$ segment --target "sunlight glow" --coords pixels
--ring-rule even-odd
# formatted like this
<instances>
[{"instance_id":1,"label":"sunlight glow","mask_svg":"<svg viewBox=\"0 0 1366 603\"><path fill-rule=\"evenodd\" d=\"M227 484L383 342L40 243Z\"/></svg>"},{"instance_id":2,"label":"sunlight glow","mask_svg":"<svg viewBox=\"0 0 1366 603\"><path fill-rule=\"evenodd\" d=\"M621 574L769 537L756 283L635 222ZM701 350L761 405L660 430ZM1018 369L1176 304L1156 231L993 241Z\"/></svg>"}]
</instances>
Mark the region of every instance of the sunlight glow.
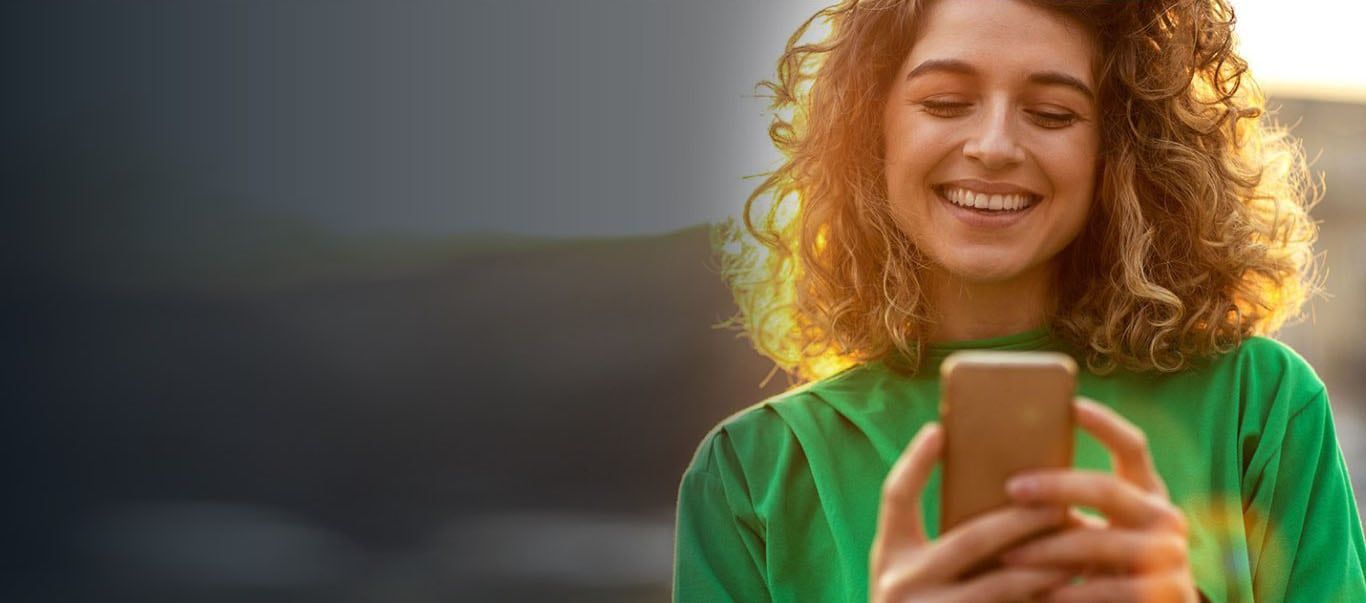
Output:
<instances>
[{"instance_id":1,"label":"sunlight glow","mask_svg":"<svg viewBox=\"0 0 1366 603\"><path fill-rule=\"evenodd\" d=\"M1302 0L1292 3L1281 0L1233 0L1232 4L1238 20L1236 25L1242 53L1249 62L1254 76L1270 96L1283 95L1316 99L1366 102L1366 65L1361 61L1366 54L1366 38L1358 30L1366 15L1366 3L1331 0Z\"/></svg>"}]
</instances>

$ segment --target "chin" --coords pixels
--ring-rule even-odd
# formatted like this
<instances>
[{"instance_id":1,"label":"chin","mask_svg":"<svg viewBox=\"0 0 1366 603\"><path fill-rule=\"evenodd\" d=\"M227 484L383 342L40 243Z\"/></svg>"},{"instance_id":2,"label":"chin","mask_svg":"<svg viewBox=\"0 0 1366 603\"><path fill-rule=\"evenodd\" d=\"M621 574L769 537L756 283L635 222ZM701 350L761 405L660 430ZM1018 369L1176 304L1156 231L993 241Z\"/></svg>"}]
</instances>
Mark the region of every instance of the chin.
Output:
<instances>
[{"instance_id":1,"label":"chin","mask_svg":"<svg viewBox=\"0 0 1366 603\"><path fill-rule=\"evenodd\" d=\"M952 280L968 284L995 284L1008 282L1017 279L1027 271L1027 267L1009 263L1004 263L992 260L976 261L964 261L960 258L954 262L940 263L946 275Z\"/></svg>"}]
</instances>

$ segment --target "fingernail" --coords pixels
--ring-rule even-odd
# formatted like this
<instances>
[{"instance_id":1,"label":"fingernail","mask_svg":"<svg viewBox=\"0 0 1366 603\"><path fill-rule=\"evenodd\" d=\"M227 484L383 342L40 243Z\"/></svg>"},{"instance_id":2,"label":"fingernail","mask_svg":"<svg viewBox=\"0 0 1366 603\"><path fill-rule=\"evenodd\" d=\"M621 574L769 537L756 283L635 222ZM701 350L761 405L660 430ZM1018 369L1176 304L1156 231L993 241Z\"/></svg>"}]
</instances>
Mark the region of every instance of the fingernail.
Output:
<instances>
[{"instance_id":1,"label":"fingernail","mask_svg":"<svg viewBox=\"0 0 1366 603\"><path fill-rule=\"evenodd\" d=\"M1010 495L1019 498L1028 498L1034 496L1038 491L1038 485L1037 480L1029 477L1016 477L1009 480L1007 484L1007 490Z\"/></svg>"}]
</instances>

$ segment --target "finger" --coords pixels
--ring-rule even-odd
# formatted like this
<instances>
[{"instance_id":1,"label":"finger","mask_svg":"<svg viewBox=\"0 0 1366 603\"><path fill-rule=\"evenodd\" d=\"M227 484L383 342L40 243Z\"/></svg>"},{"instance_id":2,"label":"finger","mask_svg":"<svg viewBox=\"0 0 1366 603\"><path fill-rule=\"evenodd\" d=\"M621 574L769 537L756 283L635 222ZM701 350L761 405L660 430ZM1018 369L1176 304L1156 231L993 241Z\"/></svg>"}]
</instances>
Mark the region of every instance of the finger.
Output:
<instances>
[{"instance_id":1,"label":"finger","mask_svg":"<svg viewBox=\"0 0 1366 603\"><path fill-rule=\"evenodd\" d=\"M1095 508L1107 516L1111 523L1132 527L1147 527L1160 526L1185 534L1186 524L1181 512L1160 495L1143 491L1131 484L1107 473L1075 470L1042 470L1014 476L1007 484L1007 491L1016 501L1027 504L1050 504L1062 506L1086 506Z\"/></svg>"},{"instance_id":2,"label":"finger","mask_svg":"<svg viewBox=\"0 0 1366 603\"><path fill-rule=\"evenodd\" d=\"M928 423L916 434L891 469L883 484L877 529L870 555L870 567L874 576L880 574L890 558L892 552L912 549L927 542L923 525L921 506L921 494L942 448L942 431L937 423Z\"/></svg>"},{"instance_id":3,"label":"finger","mask_svg":"<svg viewBox=\"0 0 1366 603\"><path fill-rule=\"evenodd\" d=\"M1100 441L1110 452L1117 475L1147 491L1167 495L1166 487L1157 471L1151 455L1146 435L1142 430L1112 410L1102 405L1086 399L1079 399L1076 403L1076 418L1079 426Z\"/></svg>"},{"instance_id":4,"label":"finger","mask_svg":"<svg viewBox=\"0 0 1366 603\"><path fill-rule=\"evenodd\" d=\"M974 518L950 531L931 544L927 554L921 557L915 571L918 583L931 584L953 580L1014 544L1025 538L1062 525L1065 516L1060 509L1040 506L1026 507L1012 505Z\"/></svg>"},{"instance_id":5,"label":"finger","mask_svg":"<svg viewBox=\"0 0 1366 603\"><path fill-rule=\"evenodd\" d=\"M1179 570L1156 575L1129 577L1120 576L1091 578L1082 583L1066 585L1043 595L1040 600L1049 603L1161 603L1193 600L1195 590L1190 581L1185 579Z\"/></svg>"},{"instance_id":6,"label":"finger","mask_svg":"<svg viewBox=\"0 0 1366 603\"><path fill-rule=\"evenodd\" d=\"M1184 567L1187 561L1187 546L1183 537L1167 532L1144 532L1120 529L1070 530L1042 537L1024 544L1005 553L1002 557L1002 562L1012 566L1045 566L1069 569L1075 571L1098 569L1115 572L1139 571L1148 572L1175 567Z\"/></svg>"},{"instance_id":7,"label":"finger","mask_svg":"<svg viewBox=\"0 0 1366 603\"><path fill-rule=\"evenodd\" d=\"M985 601L1015 601L1024 600L1037 594L1065 583L1072 575L1068 572L1054 569L1034 568L1006 568L994 571L947 590L945 600L970 602Z\"/></svg>"}]
</instances>

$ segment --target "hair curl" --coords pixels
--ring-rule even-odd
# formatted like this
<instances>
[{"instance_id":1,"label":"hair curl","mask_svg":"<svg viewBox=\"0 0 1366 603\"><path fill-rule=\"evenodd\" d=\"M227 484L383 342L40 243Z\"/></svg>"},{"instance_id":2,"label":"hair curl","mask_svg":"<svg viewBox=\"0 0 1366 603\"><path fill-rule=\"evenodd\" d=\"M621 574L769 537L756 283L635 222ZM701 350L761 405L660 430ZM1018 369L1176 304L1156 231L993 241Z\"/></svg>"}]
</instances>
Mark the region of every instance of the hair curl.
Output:
<instances>
[{"instance_id":1,"label":"hair curl","mask_svg":"<svg viewBox=\"0 0 1366 603\"><path fill-rule=\"evenodd\" d=\"M1234 13L1225 0L1065 0L1034 3L1084 22L1096 38L1101 121L1101 162L1096 201L1085 229L1061 256L1056 309L1049 319L1054 334L1083 352L1091 370L1179 371L1199 360L1227 352L1251 335L1273 332L1298 312L1319 284L1312 247L1318 231L1307 212L1318 196L1299 144L1265 115L1265 101L1233 44ZM814 14L791 36L778 63L776 80L759 83L771 93L769 138L786 159L746 199L740 228L733 219L714 229L714 244L740 310L730 324L743 330L761 353L798 380L818 379L850 364L898 355L900 371L915 372L934 316L918 276L927 261L890 218L882 167L882 105L896 70L908 52L926 0L845 0ZM814 42L806 40L820 24L829 32Z\"/></svg>"}]
</instances>

